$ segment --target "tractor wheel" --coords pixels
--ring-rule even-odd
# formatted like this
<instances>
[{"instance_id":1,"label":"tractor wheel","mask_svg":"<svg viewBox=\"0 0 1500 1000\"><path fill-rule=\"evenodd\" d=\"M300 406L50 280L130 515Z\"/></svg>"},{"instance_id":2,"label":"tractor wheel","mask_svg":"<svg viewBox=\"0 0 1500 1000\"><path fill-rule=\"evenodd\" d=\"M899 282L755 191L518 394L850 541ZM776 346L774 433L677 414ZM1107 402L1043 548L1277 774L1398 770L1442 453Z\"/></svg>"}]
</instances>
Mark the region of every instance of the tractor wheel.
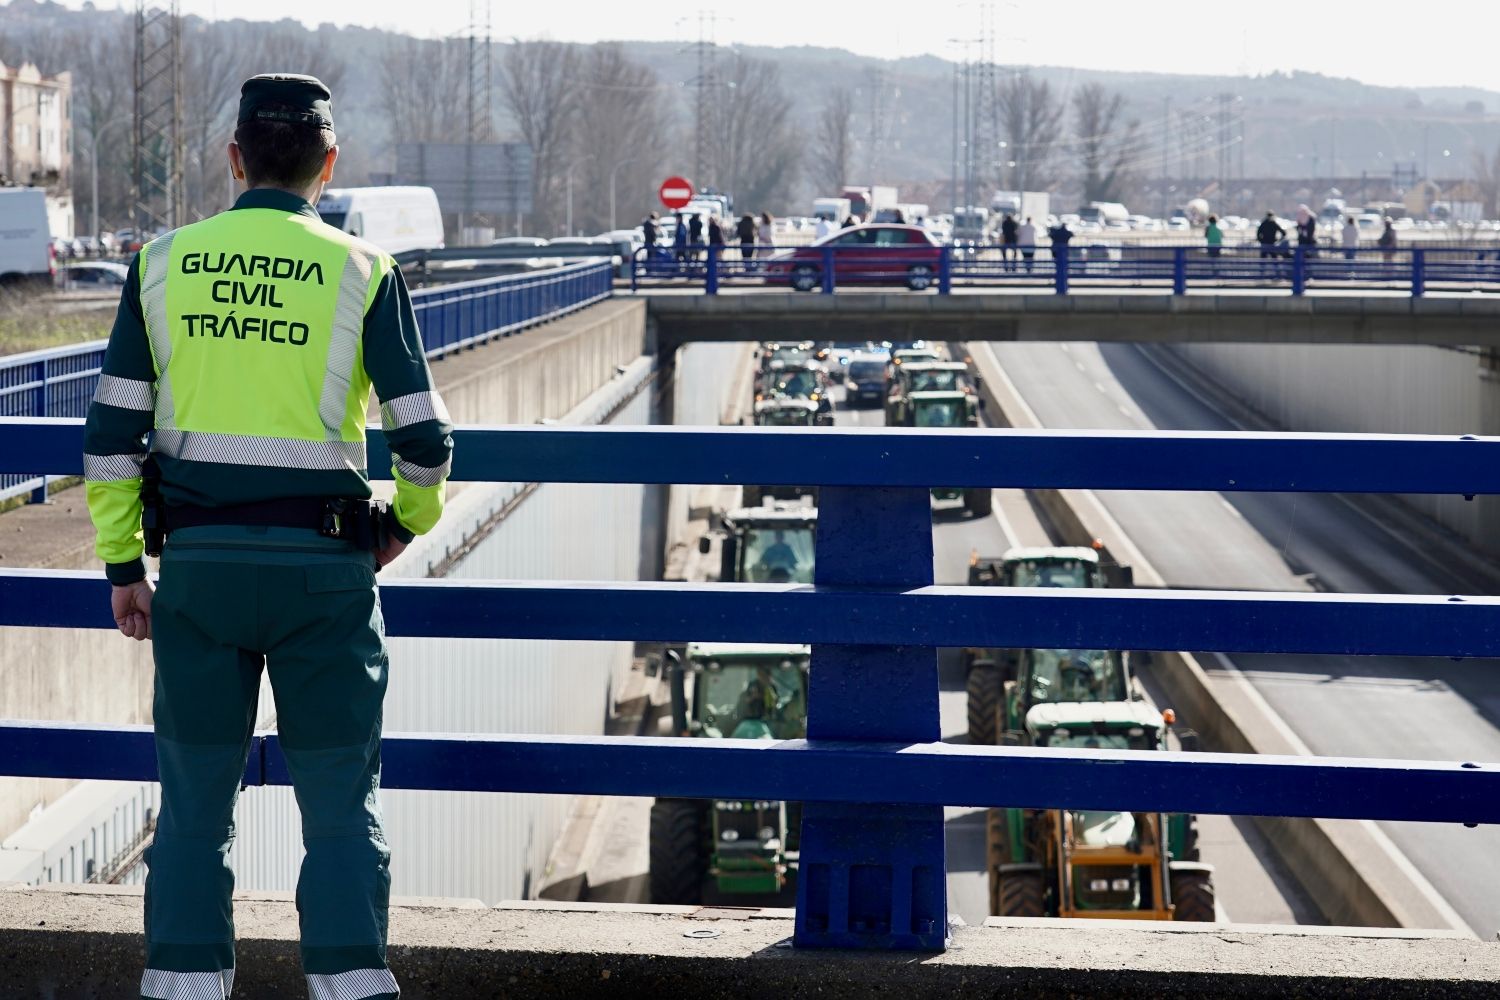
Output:
<instances>
[{"instance_id":1,"label":"tractor wheel","mask_svg":"<svg viewBox=\"0 0 1500 1000\"><path fill-rule=\"evenodd\" d=\"M989 664L981 664L971 668L967 673L966 693L968 732L970 743L974 745L997 745L996 720L1000 690L999 674L997 668Z\"/></svg>"},{"instance_id":2,"label":"tractor wheel","mask_svg":"<svg viewBox=\"0 0 1500 1000\"><path fill-rule=\"evenodd\" d=\"M988 877L989 911L993 915L999 913L1000 866L1012 862L1007 810L1002 808L989 808L986 814L986 854Z\"/></svg>"},{"instance_id":3,"label":"tractor wheel","mask_svg":"<svg viewBox=\"0 0 1500 1000\"><path fill-rule=\"evenodd\" d=\"M1015 917L1045 917L1045 885L1042 871L1038 868L1022 868L999 872L998 916Z\"/></svg>"},{"instance_id":4,"label":"tractor wheel","mask_svg":"<svg viewBox=\"0 0 1500 1000\"><path fill-rule=\"evenodd\" d=\"M1212 922L1216 920L1216 897L1211 870L1192 868L1185 870L1171 870L1170 875L1171 889L1174 907L1174 920L1181 921Z\"/></svg>"},{"instance_id":5,"label":"tractor wheel","mask_svg":"<svg viewBox=\"0 0 1500 1000\"><path fill-rule=\"evenodd\" d=\"M705 846L705 811L701 803L688 800L657 799L653 804L650 815L649 876L652 903L687 905L701 902L702 884L708 868Z\"/></svg>"},{"instance_id":6,"label":"tractor wheel","mask_svg":"<svg viewBox=\"0 0 1500 1000\"><path fill-rule=\"evenodd\" d=\"M993 498L991 488L979 488L965 489L963 494L964 508L976 517L984 517L991 514Z\"/></svg>"}]
</instances>

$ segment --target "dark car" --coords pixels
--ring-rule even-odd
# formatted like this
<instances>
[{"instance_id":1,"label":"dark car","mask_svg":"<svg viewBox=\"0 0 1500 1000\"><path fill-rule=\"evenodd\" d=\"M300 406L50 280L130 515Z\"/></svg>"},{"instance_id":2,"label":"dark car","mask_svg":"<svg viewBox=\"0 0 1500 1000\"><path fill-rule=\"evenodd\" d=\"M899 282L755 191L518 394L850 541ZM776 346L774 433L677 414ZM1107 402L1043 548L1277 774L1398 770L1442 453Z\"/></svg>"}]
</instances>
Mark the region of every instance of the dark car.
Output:
<instances>
[{"instance_id":1,"label":"dark car","mask_svg":"<svg viewBox=\"0 0 1500 1000\"><path fill-rule=\"evenodd\" d=\"M879 405L885 397L887 382L887 358L862 355L851 358L846 371L846 404L852 406L868 403Z\"/></svg>"},{"instance_id":2,"label":"dark car","mask_svg":"<svg viewBox=\"0 0 1500 1000\"><path fill-rule=\"evenodd\" d=\"M821 286L826 259L825 248L831 249L834 284L856 283L905 285L914 290L926 290L937 278L942 249L926 230L915 226L891 224L871 224L852 227L832 234L808 246L773 256L766 267L767 283L789 284L798 291L813 291Z\"/></svg>"}]
</instances>

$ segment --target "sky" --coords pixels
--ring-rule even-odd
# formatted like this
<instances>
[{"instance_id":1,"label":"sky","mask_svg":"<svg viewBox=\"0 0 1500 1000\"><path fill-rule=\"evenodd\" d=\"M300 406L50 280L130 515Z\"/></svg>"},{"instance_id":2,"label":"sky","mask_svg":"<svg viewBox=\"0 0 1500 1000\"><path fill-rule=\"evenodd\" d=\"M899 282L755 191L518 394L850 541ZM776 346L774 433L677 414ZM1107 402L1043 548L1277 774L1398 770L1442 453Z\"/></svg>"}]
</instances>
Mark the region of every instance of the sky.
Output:
<instances>
[{"instance_id":1,"label":"sky","mask_svg":"<svg viewBox=\"0 0 1500 1000\"><path fill-rule=\"evenodd\" d=\"M1205 0L929 0L914 7L886 0L701 0L678 4L654 0L490 0L492 35L497 39L546 37L561 41L637 40L688 41L699 38L700 24L719 44L831 46L886 59L927 54L958 58L963 50L957 39L979 39L990 20L997 62L1175 73L1247 75L1300 70L1391 86L1476 86L1500 92L1500 62L1489 49L1500 32L1500 3L1495 0L1427 0L1416 7L1368 0L1260 0L1218 4ZM295 19L314 26L320 21L388 28L429 38L463 34L470 21L470 0L430 0L417 4L290 0L181 0L182 12L212 18ZM118 7L123 0L94 0L98 8ZM63 0L68 6L81 7L86 0Z\"/></svg>"}]
</instances>

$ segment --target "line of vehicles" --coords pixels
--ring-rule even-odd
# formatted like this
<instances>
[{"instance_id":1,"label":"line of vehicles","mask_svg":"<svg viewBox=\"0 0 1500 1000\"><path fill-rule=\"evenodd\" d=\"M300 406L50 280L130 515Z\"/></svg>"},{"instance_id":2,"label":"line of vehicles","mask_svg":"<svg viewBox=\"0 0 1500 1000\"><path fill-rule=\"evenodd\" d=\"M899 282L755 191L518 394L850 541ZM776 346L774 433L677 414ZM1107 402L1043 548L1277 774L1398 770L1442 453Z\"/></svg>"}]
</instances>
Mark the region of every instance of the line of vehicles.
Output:
<instances>
[{"instance_id":1,"label":"line of vehicles","mask_svg":"<svg viewBox=\"0 0 1500 1000\"><path fill-rule=\"evenodd\" d=\"M991 915L1019 917L1082 917L1209 921L1216 919L1213 869L1199 860L1194 816L1091 810L994 808L986 812L986 861ZM1131 653L1111 650L969 648L960 651L965 676L969 741L974 744L1103 750L1167 749L1176 717L1151 706L1131 668ZM824 344L766 343L757 348L752 422L759 427L824 426L832 423L830 388L842 382L848 404L880 402L887 426L974 427L982 409L978 377L969 364L930 344ZM795 879L800 860L800 803L727 799L708 801L661 798L650 809L649 881L653 903L698 904L706 898L747 901L778 895ZM805 739L811 655L808 645L692 643L664 650L659 664L670 693L669 734L680 738ZM742 491L742 507L720 513L698 548L707 557L718 545L717 577L721 582L813 584L817 523L816 490L790 484L750 485ZM971 556L968 581L971 586L1098 587L1131 585L1131 571L1102 557L1098 547L1015 548L997 557ZM975 518L989 515L991 492L935 488L935 505L961 504ZM1194 734L1178 730L1177 743L1193 749Z\"/></svg>"}]
</instances>

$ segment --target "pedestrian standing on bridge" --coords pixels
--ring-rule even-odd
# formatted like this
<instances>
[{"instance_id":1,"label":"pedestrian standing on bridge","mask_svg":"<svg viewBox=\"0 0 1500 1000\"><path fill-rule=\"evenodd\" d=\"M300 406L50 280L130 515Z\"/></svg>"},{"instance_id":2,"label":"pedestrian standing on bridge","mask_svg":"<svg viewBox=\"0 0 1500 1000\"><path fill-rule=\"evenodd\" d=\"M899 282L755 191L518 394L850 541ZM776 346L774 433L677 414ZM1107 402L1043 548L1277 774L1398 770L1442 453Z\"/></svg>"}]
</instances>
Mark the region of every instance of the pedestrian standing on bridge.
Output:
<instances>
[{"instance_id":1,"label":"pedestrian standing on bridge","mask_svg":"<svg viewBox=\"0 0 1500 1000\"><path fill-rule=\"evenodd\" d=\"M1006 213L1001 223L1002 253L1005 271L1015 271L1018 243L1018 224L1016 220L1011 214Z\"/></svg>"},{"instance_id":2,"label":"pedestrian standing on bridge","mask_svg":"<svg viewBox=\"0 0 1500 1000\"><path fill-rule=\"evenodd\" d=\"M1286 236L1285 230L1278 224L1274 212L1268 211L1257 229L1257 240L1260 245L1260 258L1277 257L1277 243Z\"/></svg>"},{"instance_id":3,"label":"pedestrian standing on bridge","mask_svg":"<svg viewBox=\"0 0 1500 1000\"><path fill-rule=\"evenodd\" d=\"M680 269L686 267L689 257L689 229L683 213L677 213L676 218L676 224L674 228L673 243L674 253Z\"/></svg>"},{"instance_id":4,"label":"pedestrian standing on bridge","mask_svg":"<svg viewBox=\"0 0 1500 1000\"><path fill-rule=\"evenodd\" d=\"M1341 234L1341 241L1345 259L1351 261L1355 259L1359 241L1359 232L1358 227L1353 216L1346 216Z\"/></svg>"},{"instance_id":5,"label":"pedestrian standing on bridge","mask_svg":"<svg viewBox=\"0 0 1500 1000\"><path fill-rule=\"evenodd\" d=\"M1317 256L1317 244L1316 233L1317 219L1307 205L1303 204L1298 206L1296 226L1298 247L1302 249L1305 257L1310 258Z\"/></svg>"},{"instance_id":6,"label":"pedestrian standing on bridge","mask_svg":"<svg viewBox=\"0 0 1500 1000\"><path fill-rule=\"evenodd\" d=\"M154 725L162 798L145 885L146 966L141 997L222 1000L231 994L235 968L232 896L233 810L251 746L263 667L275 692L278 739L300 805L305 852L297 887L302 963L312 1000L395 1000L400 990L385 961L390 862L378 802L382 711L388 664L375 573L441 517L452 446L448 413L434 390L402 272L381 250L322 222L314 207L338 160L328 88L312 76L262 75L244 83L228 167L248 188L229 211L162 235L144 247L130 266L84 435L86 493L118 627L129 638L154 640ZM377 393L397 491L392 506L370 502L364 427L372 385ZM161 553L159 589L146 580L142 552Z\"/></svg>"},{"instance_id":7,"label":"pedestrian standing on bridge","mask_svg":"<svg viewBox=\"0 0 1500 1000\"><path fill-rule=\"evenodd\" d=\"M1205 231L1205 238L1208 256L1215 258L1220 255L1223 239L1223 234L1215 215L1209 215Z\"/></svg>"},{"instance_id":8,"label":"pedestrian standing on bridge","mask_svg":"<svg viewBox=\"0 0 1500 1000\"><path fill-rule=\"evenodd\" d=\"M658 216L656 212L651 212L643 221L641 226L644 244L649 248L654 247L658 239L658 231L657 222Z\"/></svg>"},{"instance_id":9,"label":"pedestrian standing on bridge","mask_svg":"<svg viewBox=\"0 0 1500 1000\"><path fill-rule=\"evenodd\" d=\"M756 235L758 244L763 248L765 253L769 255L774 245L774 220L770 212L763 212L758 223Z\"/></svg>"},{"instance_id":10,"label":"pedestrian standing on bridge","mask_svg":"<svg viewBox=\"0 0 1500 1000\"><path fill-rule=\"evenodd\" d=\"M1384 228L1377 241L1377 246L1381 249L1383 260L1388 263L1394 261L1397 244L1397 237L1394 228L1393 219L1387 215L1384 219Z\"/></svg>"},{"instance_id":11,"label":"pedestrian standing on bridge","mask_svg":"<svg viewBox=\"0 0 1500 1000\"><path fill-rule=\"evenodd\" d=\"M819 216L816 223L814 236L815 240L821 240L834 232L832 220L823 216Z\"/></svg>"},{"instance_id":12,"label":"pedestrian standing on bridge","mask_svg":"<svg viewBox=\"0 0 1500 1000\"><path fill-rule=\"evenodd\" d=\"M690 255L693 260L697 259L699 248L703 246L703 216L697 212L690 216L689 225L689 241L691 246Z\"/></svg>"},{"instance_id":13,"label":"pedestrian standing on bridge","mask_svg":"<svg viewBox=\"0 0 1500 1000\"><path fill-rule=\"evenodd\" d=\"M736 233L740 246L742 259L748 264L753 261L755 253L756 229L756 222L752 215L747 213L741 217L736 226Z\"/></svg>"},{"instance_id":14,"label":"pedestrian standing on bridge","mask_svg":"<svg viewBox=\"0 0 1500 1000\"><path fill-rule=\"evenodd\" d=\"M1017 241L1020 253L1027 273L1031 273L1035 251L1037 231L1032 218L1028 216L1017 230Z\"/></svg>"}]
</instances>

